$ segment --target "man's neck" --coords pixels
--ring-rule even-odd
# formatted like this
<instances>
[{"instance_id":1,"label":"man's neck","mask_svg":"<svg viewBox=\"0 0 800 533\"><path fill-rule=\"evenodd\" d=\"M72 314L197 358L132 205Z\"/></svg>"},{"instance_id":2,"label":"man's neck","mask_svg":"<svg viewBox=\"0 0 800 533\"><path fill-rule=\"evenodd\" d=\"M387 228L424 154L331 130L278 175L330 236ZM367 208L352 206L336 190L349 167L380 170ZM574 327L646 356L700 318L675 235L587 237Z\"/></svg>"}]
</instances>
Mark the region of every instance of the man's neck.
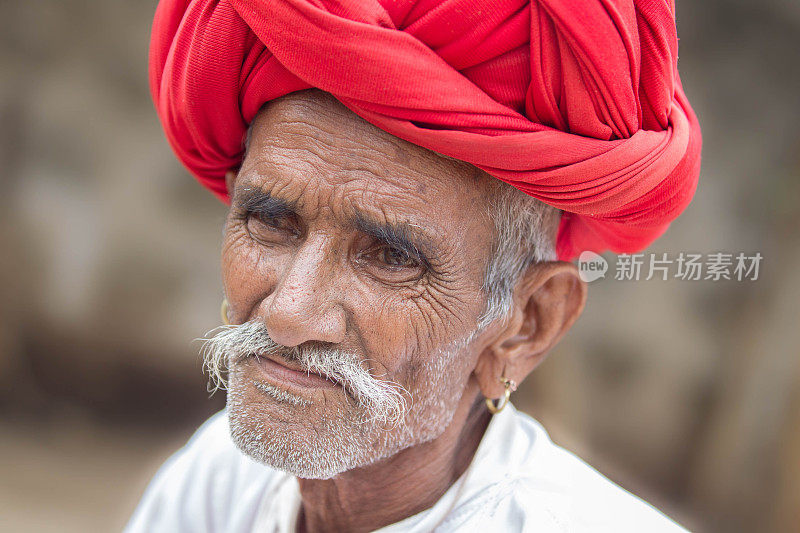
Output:
<instances>
[{"instance_id":1,"label":"man's neck","mask_svg":"<svg viewBox=\"0 0 800 533\"><path fill-rule=\"evenodd\" d=\"M347 531L354 532L371 531L399 521L431 507L464 472L472 460L490 419L488 411L482 407L483 402L462 402L445 431L433 441L406 449L389 458L369 466L352 470L327 480L299 479L302 504L298 524L298 531L309 533L324 531Z\"/></svg>"}]
</instances>

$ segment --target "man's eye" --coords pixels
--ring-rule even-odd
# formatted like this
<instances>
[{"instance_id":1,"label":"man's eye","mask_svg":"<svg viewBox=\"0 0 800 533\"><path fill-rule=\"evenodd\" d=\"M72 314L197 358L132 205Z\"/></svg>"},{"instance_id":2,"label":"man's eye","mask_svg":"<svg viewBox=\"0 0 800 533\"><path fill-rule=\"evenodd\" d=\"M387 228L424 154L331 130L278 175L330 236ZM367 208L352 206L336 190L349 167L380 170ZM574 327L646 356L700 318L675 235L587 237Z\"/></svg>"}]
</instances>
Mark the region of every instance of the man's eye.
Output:
<instances>
[{"instance_id":1,"label":"man's eye","mask_svg":"<svg viewBox=\"0 0 800 533\"><path fill-rule=\"evenodd\" d=\"M421 258L401 248L385 245L379 245L365 251L360 256L363 265L367 272L380 281L391 284L411 283L421 279L426 271L426 266Z\"/></svg>"},{"instance_id":2,"label":"man's eye","mask_svg":"<svg viewBox=\"0 0 800 533\"><path fill-rule=\"evenodd\" d=\"M382 247L376 251L376 258L383 263L389 266L397 268L415 268L419 267L419 262L405 251L401 249L393 247Z\"/></svg>"},{"instance_id":3,"label":"man's eye","mask_svg":"<svg viewBox=\"0 0 800 533\"><path fill-rule=\"evenodd\" d=\"M247 217L247 228L251 235L257 240L274 240L280 237L285 237L286 235L293 236L297 234L297 225L290 218L285 216L275 217L250 213Z\"/></svg>"}]
</instances>

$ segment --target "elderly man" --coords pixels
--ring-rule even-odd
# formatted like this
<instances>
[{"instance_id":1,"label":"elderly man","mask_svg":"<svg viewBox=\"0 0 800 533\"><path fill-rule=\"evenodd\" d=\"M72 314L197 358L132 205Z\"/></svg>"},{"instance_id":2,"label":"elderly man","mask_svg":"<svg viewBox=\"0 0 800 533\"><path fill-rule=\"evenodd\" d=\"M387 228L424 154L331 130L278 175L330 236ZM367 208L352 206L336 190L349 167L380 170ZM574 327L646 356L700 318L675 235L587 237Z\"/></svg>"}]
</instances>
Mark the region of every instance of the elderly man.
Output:
<instances>
[{"instance_id":1,"label":"elderly man","mask_svg":"<svg viewBox=\"0 0 800 533\"><path fill-rule=\"evenodd\" d=\"M582 250L630 252L657 238L692 198L699 166L699 127L677 79L674 16L670 2L520 1L383 2L162 0L156 15L151 52L151 82L157 109L174 150L201 182L230 204L222 252L225 326L208 339L203 352L212 378L229 389L227 410L211 418L157 474L128 526L129 531L565 531L680 531L680 527L551 442L542 427L508 403L512 391L544 358L582 312L587 289L569 260Z\"/></svg>"}]
</instances>

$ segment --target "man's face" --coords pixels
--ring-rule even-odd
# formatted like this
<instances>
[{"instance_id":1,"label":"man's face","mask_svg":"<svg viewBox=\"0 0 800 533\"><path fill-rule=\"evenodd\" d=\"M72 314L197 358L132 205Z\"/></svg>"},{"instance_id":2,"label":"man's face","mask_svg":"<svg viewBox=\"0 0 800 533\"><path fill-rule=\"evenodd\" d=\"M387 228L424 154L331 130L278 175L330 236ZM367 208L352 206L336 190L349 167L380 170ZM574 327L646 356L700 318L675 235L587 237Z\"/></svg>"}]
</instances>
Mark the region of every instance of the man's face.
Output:
<instances>
[{"instance_id":1,"label":"man's face","mask_svg":"<svg viewBox=\"0 0 800 533\"><path fill-rule=\"evenodd\" d=\"M324 477L373 462L438 436L448 423L461 399L481 349L470 339L486 301L480 287L495 233L487 208L493 185L488 177L468 165L445 158L394 137L361 120L329 96L316 92L295 93L270 104L255 120L247 156L234 183L222 254L223 281L233 323L262 323L271 340L283 347L338 352L340 357L350 358L374 380L397 385L410 409L398 421L370 417L369 406L359 402L356 384L309 373L283 349L230 361L228 404L232 434L239 447L254 458L304 477Z\"/></svg>"}]
</instances>

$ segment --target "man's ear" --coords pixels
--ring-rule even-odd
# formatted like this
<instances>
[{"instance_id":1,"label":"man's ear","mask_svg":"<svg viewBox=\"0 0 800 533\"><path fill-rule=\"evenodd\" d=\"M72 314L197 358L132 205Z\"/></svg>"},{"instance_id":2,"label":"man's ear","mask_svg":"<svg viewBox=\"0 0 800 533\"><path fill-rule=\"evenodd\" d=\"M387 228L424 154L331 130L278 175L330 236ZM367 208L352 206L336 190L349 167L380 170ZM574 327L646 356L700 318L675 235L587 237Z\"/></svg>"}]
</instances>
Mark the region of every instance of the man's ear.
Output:
<instances>
[{"instance_id":1,"label":"man's ear","mask_svg":"<svg viewBox=\"0 0 800 533\"><path fill-rule=\"evenodd\" d=\"M578 318L584 308L587 292L586 283L580 279L576 266L571 263L560 261L533 264L522 276L515 287L512 308L508 317L492 341L479 357L475 370L475 374L484 397L499 398L504 394L504 386L500 379L500 375L519 383L538 365Z\"/></svg>"},{"instance_id":2,"label":"man's ear","mask_svg":"<svg viewBox=\"0 0 800 533\"><path fill-rule=\"evenodd\" d=\"M230 197L232 197L234 188L234 183L237 176L238 172L234 170L228 170L225 175L225 179L226 189Z\"/></svg>"}]
</instances>

